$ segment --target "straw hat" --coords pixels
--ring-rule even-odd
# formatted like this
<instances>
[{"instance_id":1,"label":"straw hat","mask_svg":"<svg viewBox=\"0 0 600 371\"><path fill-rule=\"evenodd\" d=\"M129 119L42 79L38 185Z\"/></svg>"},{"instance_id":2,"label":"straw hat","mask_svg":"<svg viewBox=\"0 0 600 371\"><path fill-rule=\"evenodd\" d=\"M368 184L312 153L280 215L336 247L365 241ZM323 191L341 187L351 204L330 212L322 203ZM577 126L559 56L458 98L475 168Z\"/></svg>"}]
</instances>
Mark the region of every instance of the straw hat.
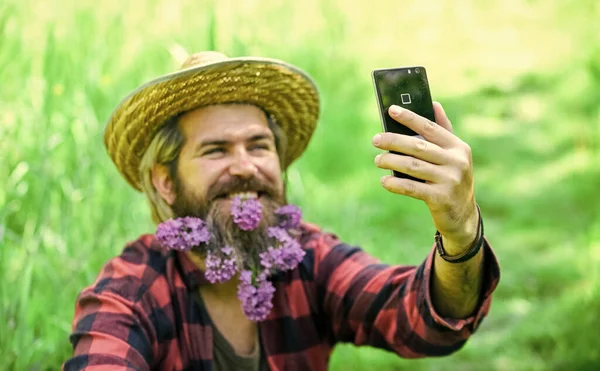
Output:
<instances>
[{"instance_id":1,"label":"straw hat","mask_svg":"<svg viewBox=\"0 0 600 371\"><path fill-rule=\"evenodd\" d=\"M317 89L312 79L305 72L294 66L279 60L254 57L229 58L218 52L201 52L190 56L183 64L179 71L162 76L139 87L121 102L110 117L105 132L104 143L111 158L120 172L135 189L141 191L139 167L142 158L158 129L171 117L203 106L228 103L244 103L256 105L270 114L282 129L287 136L288 147L281 165L284 170L304 151L315 129L319 114L319 98Z\"/></svg>"}]
</instances>

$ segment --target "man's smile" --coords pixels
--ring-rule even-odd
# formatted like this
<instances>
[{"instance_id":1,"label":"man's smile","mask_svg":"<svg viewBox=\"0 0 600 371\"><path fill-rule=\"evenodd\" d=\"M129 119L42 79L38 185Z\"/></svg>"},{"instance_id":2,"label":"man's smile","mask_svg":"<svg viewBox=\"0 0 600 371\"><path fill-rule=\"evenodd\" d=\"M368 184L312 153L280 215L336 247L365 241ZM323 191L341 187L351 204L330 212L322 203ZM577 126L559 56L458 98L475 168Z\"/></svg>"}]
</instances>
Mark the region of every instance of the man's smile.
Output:
<instances>
[{"instance_id":1,"label":"man's smile","mask_svg":"<svg viewBox=\"0 0 600 371\"><path fill-rule=\"evenodd\" d=\"M247 191L243 192L235 192L223 194L218 195L215 199L224 200L232 200L236 197L240 197L242 200L249 199L261 199L265 192L259 191Z\"/></svg>"}]
</instances>

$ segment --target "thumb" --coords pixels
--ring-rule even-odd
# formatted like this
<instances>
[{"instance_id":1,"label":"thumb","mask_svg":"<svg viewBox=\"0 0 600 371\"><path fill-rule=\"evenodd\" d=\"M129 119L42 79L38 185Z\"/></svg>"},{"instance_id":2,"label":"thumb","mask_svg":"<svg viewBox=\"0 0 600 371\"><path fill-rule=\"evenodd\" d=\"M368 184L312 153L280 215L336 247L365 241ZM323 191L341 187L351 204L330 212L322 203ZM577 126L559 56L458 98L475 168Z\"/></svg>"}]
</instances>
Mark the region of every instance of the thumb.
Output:
<instances>
[{"instance_id":1,"label":"thumb","mask_svg":"<svg viewBox=\"0 0 600 371\"><path fill-rule=\"evenodd\" d=\"M435 101L433 104L434 111L436 123L452 133L453 133L453 128L450 120L447 116L442 106L439 102Z\"/></svg>"}]
</instances>

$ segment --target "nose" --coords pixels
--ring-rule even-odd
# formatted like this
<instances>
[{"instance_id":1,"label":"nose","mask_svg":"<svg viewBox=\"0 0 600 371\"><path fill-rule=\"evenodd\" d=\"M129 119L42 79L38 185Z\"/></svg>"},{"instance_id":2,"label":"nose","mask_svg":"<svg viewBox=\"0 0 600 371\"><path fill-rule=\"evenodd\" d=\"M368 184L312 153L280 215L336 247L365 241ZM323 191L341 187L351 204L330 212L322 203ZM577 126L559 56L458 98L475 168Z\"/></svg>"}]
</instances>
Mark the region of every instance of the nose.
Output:
<instances>
[{"instance_id":1,"label":"nose","mask_svg":"<svg viewBox=\"0 0 600 371\"><path fill-rule=\"evenodd\" d=\"M256 175L258 170L252 159L249 155L245 150L241 150L236 152L235 156L233 157L232 162L229 168L229 172L231 176L237 176L243 178L250 178Z\"/></svg>"}]
</instances>

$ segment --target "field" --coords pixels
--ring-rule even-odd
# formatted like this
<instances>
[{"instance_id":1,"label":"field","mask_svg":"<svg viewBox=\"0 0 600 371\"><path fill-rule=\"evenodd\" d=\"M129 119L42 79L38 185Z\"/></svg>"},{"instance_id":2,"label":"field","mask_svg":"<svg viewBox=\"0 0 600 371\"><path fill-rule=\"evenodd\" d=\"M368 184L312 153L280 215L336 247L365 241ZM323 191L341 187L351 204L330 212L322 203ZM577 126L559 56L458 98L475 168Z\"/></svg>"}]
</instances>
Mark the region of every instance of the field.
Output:
<instances>
[{"instance_id":1,"label":"field","mask_svg":"<svg viewBox=\"0 0 600 371\"><path fill-rule=\"evenodd\" d=\"M289 171L289 200L302 206L306 218L390 264L420 264L430 247L434 230L425 204L384 191L378 183L383 172L372 164L377 151L370 144L371 137L381 129L369 73L375 68L419 64L427 67L434 99L442 103L453 122L455 133L471 145L474 155L477 200L482 209L487 235L500 260L502 277L488 318L466 346L451 357L405 361L380 350L341 345L334 351L331 370L600 370L600 51L600 4L593 0L544 2L519 0L414 2L410 3L376 0L367 2L258 0L254 1L81 1L77 4L65 1L3 0L0 7L0 370L55 370L72 353L68 340L77 292L94 280L104 261L120 252L126 242L153 229L145 199L126 184L110 161L102 143L105 120L120 99L143 82L177 68L183 51L219 50L231 56L256 55L280 58L300 66L315 78L322 94L322 118L306 153Z\"/></svg>"}]
</instances>

